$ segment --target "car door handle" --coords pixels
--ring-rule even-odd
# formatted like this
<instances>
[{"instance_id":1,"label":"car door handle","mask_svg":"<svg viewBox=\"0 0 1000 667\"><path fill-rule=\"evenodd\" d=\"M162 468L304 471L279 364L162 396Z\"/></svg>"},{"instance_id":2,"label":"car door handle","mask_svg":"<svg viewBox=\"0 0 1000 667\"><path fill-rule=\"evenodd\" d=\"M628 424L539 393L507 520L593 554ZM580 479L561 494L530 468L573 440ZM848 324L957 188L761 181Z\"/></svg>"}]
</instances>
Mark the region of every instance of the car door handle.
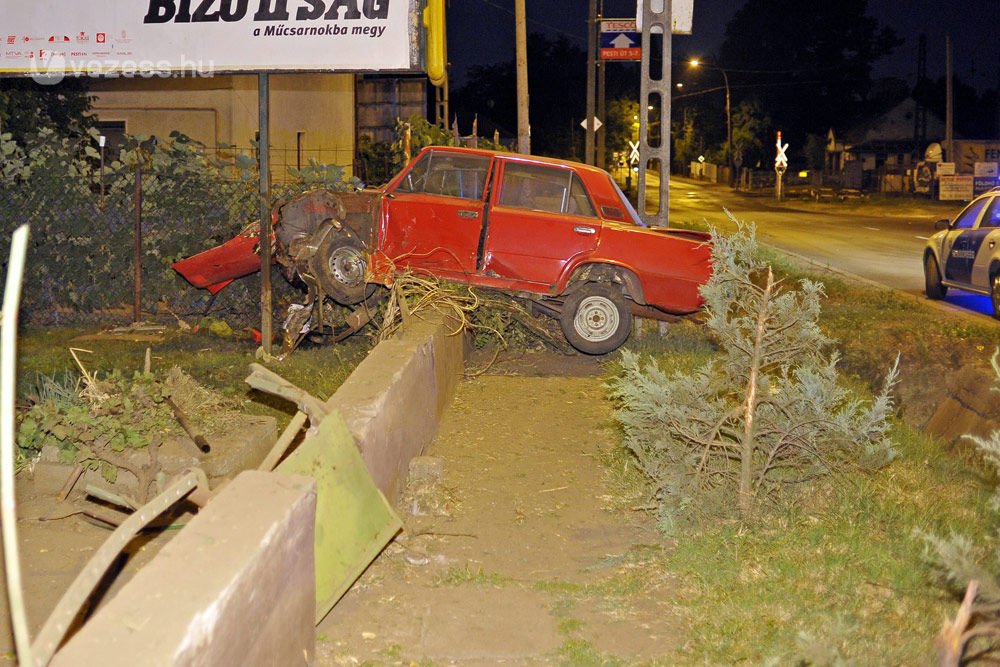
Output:
<instances>
[{"instance_id":1,"label":"car door handle","mask_svg":"<svg viewBox=\"0 0 1000 667\"><path fill-rule=\"evenodd\" d=\"M475 219L479 217L479 212L474 210L459 210L457 214L459 217L464 218L471 219Z\"/></svg>"},{"instance_id":2,"label":"car door handle","mask_svg":"<svg viewBox=\"0 0 1000 667\"><path fill-rule=\"evenodd\" d=\"M596 234L596 229L592 227L584 226L574 226L573 231L579 234L590 235Z\"/></svg>"}]
</instances>

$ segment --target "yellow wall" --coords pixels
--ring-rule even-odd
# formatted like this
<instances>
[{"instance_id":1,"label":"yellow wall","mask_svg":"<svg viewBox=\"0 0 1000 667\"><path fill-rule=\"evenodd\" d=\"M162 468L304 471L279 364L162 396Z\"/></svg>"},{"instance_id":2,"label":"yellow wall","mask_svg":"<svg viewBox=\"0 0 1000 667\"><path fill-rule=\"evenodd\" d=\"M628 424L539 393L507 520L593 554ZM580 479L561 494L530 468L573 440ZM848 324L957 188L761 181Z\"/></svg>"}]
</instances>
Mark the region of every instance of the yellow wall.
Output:
<instances>
[{"instance_id":1,"label":"yellow wall","mask_svg":"<svg viewBox=\"0 0 1000 667\"><path fill-rule=\"evenodd\" d=\"M215 77L106 79L92 83L91 91L96 97L93 107L100 121L125 121L127 133L134 135L154 135L165 138L175 129L210 147L228 144L249 150L258 130L257 75L232 75ZM354 76L349 74L282 74L270 76L270 118L272 173L280 181L286 166L295 166L300 160L305 165L311 157L322 163L334 163L350 167L353 161L355 116Z\"/></svg>"}]
</instances>

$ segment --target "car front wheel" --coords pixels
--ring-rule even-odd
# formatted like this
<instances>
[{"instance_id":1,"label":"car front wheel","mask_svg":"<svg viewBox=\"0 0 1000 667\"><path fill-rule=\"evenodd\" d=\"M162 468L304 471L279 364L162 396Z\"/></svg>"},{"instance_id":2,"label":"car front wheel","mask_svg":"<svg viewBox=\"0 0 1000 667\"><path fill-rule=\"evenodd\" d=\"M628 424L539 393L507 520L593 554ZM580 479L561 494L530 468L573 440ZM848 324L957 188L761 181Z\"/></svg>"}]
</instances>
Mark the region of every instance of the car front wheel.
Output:
<instances>
[{"instance_id":1,"label":"car front wheel","mask_svg":"<svg viewBox=\"0 0 1000 667\"><path fill-rule=\"evenodd\" d=\"M595 355L606 354L615 350L625 342L630 334L632 322L628 305L620 289L612 286L596 283L588 283L566 298L559 320L561 329L568 342L576 349L583 353Z\"/></svg>"},{"instance_id":2,"label":"car front wheel","mask_svg":"<svg viewBox=\"0 0 1000 667\"><path fill-rule=\"evenodd\" d=\"M991 282L991 295L994 317L1000 320L1000 272L993 275Z\"/></svg>"},{"instance_id":3,"label":"car front wheel","mask_svg":"<svg viewBox=\"0 0 1000 667\"><path fill-rule=\"evenodd\" d=\"M357 304L367 297L367 253L363 244L347 228L327 234L319 246L314 261L314 267L320 285L325 293L339 303L345 305Z\"/></svg>"},{"instance_id":4,"label":"car front wheel","mask_svg":"<svg viewBox=\"0 0 1000 667\"><path fill-rule=\"evenodd\" d=\"M925 293L928 298L934 300L939 300L944 298L947 292L947 287L941 284L941 280L938 263L933 254L928 254L925 259L924 263L925 283Z\"/></svg>"}]
</instances>

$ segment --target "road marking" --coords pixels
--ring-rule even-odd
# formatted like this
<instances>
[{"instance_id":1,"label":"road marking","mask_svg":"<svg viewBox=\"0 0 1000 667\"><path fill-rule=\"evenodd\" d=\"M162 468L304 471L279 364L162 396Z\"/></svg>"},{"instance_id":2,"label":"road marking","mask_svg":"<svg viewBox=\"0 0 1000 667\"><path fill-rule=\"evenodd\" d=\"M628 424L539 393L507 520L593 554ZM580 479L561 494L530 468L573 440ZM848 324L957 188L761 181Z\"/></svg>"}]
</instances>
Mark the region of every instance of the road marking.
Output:
<instances>
[{"instance_id":1,"label":"road marking","mask_svg":"<svg viewBox=\"0 0 1000 667\"><path fill-rule=\"evenodd\" d=\"M874 231L880 231L880 228L870 227L865 227L866 229Z\"/></svg>"},{"instance_id":2,"label":"road marking","mask_svg":"<svg viewBox=\"0 0 1000 667\"><path fill-rule=\"evenodd\" d=\"M929 238L929 237L917 235L914 237L923 240L928 240Z\"/></svg>"}]
</instances>

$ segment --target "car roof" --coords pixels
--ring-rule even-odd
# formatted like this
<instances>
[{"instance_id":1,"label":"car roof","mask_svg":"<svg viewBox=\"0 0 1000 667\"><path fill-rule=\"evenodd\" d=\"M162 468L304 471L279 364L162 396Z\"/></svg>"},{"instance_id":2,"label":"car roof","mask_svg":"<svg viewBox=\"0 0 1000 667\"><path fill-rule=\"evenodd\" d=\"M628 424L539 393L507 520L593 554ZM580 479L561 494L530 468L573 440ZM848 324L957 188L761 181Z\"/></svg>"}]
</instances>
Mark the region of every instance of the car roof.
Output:
<instances>
[{"instance_id":1,"label":"car roof","mask_svg":"<svg viewBox=\"0 0 1000 667\"><path fill-rule=\"evenodd\" d=\"M596 174L607 175L606 171L594 166L569 160L494 150L435 145L426 147L421 150L421 154L429 151L502 157L508 159L514 159L520 161L563 166L571 166L578 169Z\"/></svg>"}]
</instances>

